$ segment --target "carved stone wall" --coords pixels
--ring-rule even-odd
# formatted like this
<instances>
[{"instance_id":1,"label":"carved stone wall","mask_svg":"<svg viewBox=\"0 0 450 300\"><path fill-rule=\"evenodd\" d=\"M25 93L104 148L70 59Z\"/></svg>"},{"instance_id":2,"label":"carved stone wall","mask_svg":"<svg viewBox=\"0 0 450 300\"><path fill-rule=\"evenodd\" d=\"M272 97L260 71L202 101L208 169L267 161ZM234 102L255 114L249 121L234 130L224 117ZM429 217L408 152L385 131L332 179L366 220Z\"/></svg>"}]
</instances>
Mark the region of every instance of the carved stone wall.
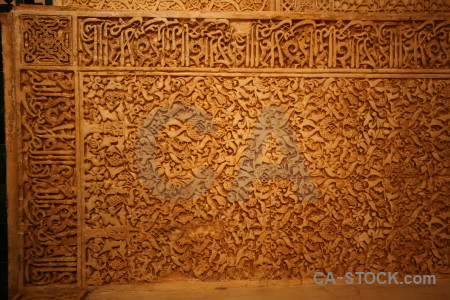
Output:
<instances>
[{"instance_id":1,"label":"carved stone wall","mask_svg":"<svg viewBox=\"0 0 450 300\"><path fill-rule=\"evenodd\" d=\"M210 1L194 0L94 0L63 0L64 5L72 7L102 9L123 10L171 11L273 11L314 12L358 12L362 13L371 12L394 13L417 12L421 13L426 12L449 12L450 3L446 0L406 0L402 1L388 0L282 0L214 0Z\"/></svg>"},{"instance_id":2,"label":"carved stone wall","mask_svg":"<svg viewBox=\"0 0 450 300\"><path fill-rule=\"evenodd\" d=\"M10 200L10 215L17 216L17 223L10 223L10 239L19 240L10 254L18 263L14 276L19 290L40 286L66 286L81 287L197 279L207 281L294 279L308 282L316 271L339 273L360 271L447 275L450 271L450 135L450 26L447 15L435 17L428 15L395 18L380 14L365 18L358 14L342 15L334 12L360 10L365 1L339 6L330 2L284 1L273 3L266 1L161 1L157 2L117 1L68 2L68 6L102 8L164 10L326 10L335 14L320 18L282 12L275 18L265 16L182 12L177 18L165 12L108 12L47 8L39 12L25 7L12 12L11 32L18 38L11 48L16 49L12 74L16 91L8 105L17 108L16 114L7 116L16 129L8 138L17 142L9 154L19 155L13 164L18 184L8 186L19 194ZM449 11L445 2L416 1L406 11ZM369 11L383 12L401 9L396 5L382 7L374 0L365 6Z\"/></svg>"},{"instance_id":3,"label":"carved stone wall","mask_svg":"<svg viewBox=\"0 0 450 300\"><path fill-rule=\"evenodd\" d=\"M444 258L448 249L445 228L449 191L449 183L447 163L449 146L441 137L447 126L448 101L444 95L450 88L448 80L420 79L388 79L301 78L194 76L158 76L130 74L103 75L89 73L83 77L84 141L84 192L87 283L97 285L113 282L150 282L175 273L182 277L206 280L309 278L320 268L340 274L346 271L358 271L448 272L448 261L437 259L436 254ZM243 202L227 201L241 160L246 160L245 149L256 141L249 138L263 106L279 106L289 117L297 145L305 158L304 164L311 175L305 178L312 187L303 189L298 197L288 179L265 179L263 174L252 183L254 188ZM214 184L199 197L188 196L186 201L166 201L151 196L139 176L135 160L137 128L153 110L167 105L172 101L204 109L217 124L216 132L200 137L191 124L174 120L159 131L155 153L159 172L168 182L184 183L195 178L192 171L203 165L217 172ZM269 141L264 158L268 161L281 161L284 153ZM305 201L315 189L319 201Z\"/></svg>"}]
</instances>

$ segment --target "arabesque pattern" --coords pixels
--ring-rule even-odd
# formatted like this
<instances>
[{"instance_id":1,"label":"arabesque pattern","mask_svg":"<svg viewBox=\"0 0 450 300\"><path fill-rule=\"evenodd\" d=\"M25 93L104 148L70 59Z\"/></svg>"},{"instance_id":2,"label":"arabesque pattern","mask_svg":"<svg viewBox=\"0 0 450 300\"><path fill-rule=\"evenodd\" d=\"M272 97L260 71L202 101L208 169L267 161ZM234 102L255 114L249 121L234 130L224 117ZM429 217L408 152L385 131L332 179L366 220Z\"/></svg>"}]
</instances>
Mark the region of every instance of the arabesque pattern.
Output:
<instances>
[{"instance_id":1,"label":"arabesque pattern","mask_svg":"<svg viewBox=\"0 0 450 300\"><path fill-rule=\"evenodd\" d=\"M24 232L24 281L26 285L72 284L77 282L77 194L76 187L77 173L75 164L76 160L75 129L75 112L73 72L43 71L30 71L21 71L21 114L23 177L23 191L20 211Z\"/></svg>"},{"instance_id":2,"label":"arabesque pattern","mask_svg":"<svg viewBox=\"0 0 450 300\"><path fill-rule=\"evenodd\" d=\"M358 271L444 275L450 275L450 135L450 30L447 1L382 1L332 1L195 1L73 0L68 8L43 7L39 13L27 6L17 7L1 28L15 40L2 45L13 57L4 58L7 90L6 94L9 153L18 160L8 164L8 190L17 192L9 199L10 239L18 249L10 249L13 285L30 298L43 290L35 286L56 287L64 298L83 298L83 288L112 284L159 283L170 279L212 281L288 279L310 281L315 272L334 272L335 276ZM135 9L160 11L151 12L126 11ZM294 13L302 10L328 13ZM375 12L366 16L357 11ZM272 10L278 13L257 12Z\"/></svg>"},{"instance_id":3,"label":"arabesque pattern","mask_svg":"<svg viewBox=\"0 0 450 300\"><path fill-rule=\"evenodd\" d=\"M246 0L242 1L226 0L161 0L103 0L66 0L64 5L73 7L101 9L122 10L128 10L167 11L256 11L269 10L269 0Z\"/></svg>"},{"instance_id":4,"label":"arabesque pattern","mask_svg":"<svg viewBox=\"0 0 450 300\"><path fill-rule=\"evenodd\" d=\"M389 0L283 0L213 0L209 1L201 0L162 0L158 1L154 0L65 0L64 5L71 7L100 9L123 10L169 11L280 11L303 12L347 12L356 13L379 12L384 13L445 12L450 11L450 3L446 0L405 0L401 1Z\"/></svg>"},{"instance_id":5,"label":"arabesque pattern","mask_svg":"<svg viewBox=\"0 0 450 300\"><path fill-rule=\"evenodd\" d=\"M369 12L384 13L403 13L426 12L434 12L449 11L450 3L446 0L404 0L402 1L392 0L313 0L281 0L279 10L301 12L325 11L336 12L350 12L365 13Z\"/></svg>"},{"instance_id":6,"label":"arabesque pattern","mask_svg":"<svg viewBox=\"0 0 450 300\"><path fill-rule=\"evenodd\" d=\"M115 76L92 73L83 77L84 144L86 150L83 163L86 213L86 282L93 285L111 283L150 282L166 277L195 278L206 280L308 278L319 269L342 275L345 271L397 271L407 273L449 273L447 222L448 224L449 171L448 116L450 89L449 80L359 79L327 78L316 79L201 76L155 76L126 73ZM250 138L263 106L279 107L288 118L297 142L311 176L307 178L311 189L321 198L317 201L304 201L308 193L297 198L290 179L254 179L253 188L244 201L227 201L227 195L233 191L233 182L247 148L255 142ZM147 157L142 155L137 159L156 159L157 172L168 182L179 184L190 182L202 166L212 170L217 174L209 189L184 201L170 201L149 192L136 164L136 139L139 128L150 113L171 103L203 109L216 125L215 131L205 135L194 123L168 118L164 127L157 130L156 149L150 150ZM287 154L271 138L261 161L281 163ZM178 192L190 194L187 189Z\"/></svg>"}]
</instances>

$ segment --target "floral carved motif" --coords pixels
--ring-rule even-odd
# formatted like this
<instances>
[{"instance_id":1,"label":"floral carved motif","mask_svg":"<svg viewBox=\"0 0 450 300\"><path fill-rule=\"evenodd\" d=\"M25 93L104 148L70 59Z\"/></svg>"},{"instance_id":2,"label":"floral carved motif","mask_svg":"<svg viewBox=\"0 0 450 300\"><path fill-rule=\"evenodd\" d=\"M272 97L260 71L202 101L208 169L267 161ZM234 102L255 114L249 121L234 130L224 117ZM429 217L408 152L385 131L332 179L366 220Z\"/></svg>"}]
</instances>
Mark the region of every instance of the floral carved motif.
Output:
<instances>
[{"instance_id":1,"label":"floral carved motif","mask_svg":"<svg viewBox=\"0 0 450 300\"><path fill-rule=\"evenodd\" d=\"M45 65L67 65L71 64L72 58L72 29L70 17L42 16L22 16L21 21L22 47L23 62L26 64Z\"/></svg>"},{"instance_id":2,"label":"floral carved motif","mask_svg":"<svg viewBox=\"0 0 450 300\"><path fill-rule=\"evenodd\" d=\"M154 0L95 0L91 1L79 0L68 0L64 2L66 6L74 7L99 9L126 10L168 11L254 11L269 10L269 0L240 0L236 1L232 0L162 0L158 1Z\"/></svg>"},{"instance_id":3,"label":"floral carved motif","mask_svg":"<svg viewBox=\"0 0 450 300\"><path fill-rule=\"evenodd\" d=\"M210 1L198 0L163 0L159 1L153 0L79 0L65 0L64 5L72 7L101 9L122 10L131 10L166 11L170 10L177 11L190 11L194 10L209 11L284 11L307 12L355 12L359 13L372 12L391 12L395 13L428 12L446 12L450 11L450 3L446 0L406 0L402 1L388 0L278 0L214 0Z\"/></svg>"},{"instance_id":4,"label":"floral carved motif","mask_svg":"<svg viewBox=\"0 0 450 300\"><path fill-rule=\"evenodd\" d=\"M23 173L23 186L21 220L24 230L24 281L26 285L71 284L77 282L77 235L76 162L74 89L73 72L34 71L21 71L20 75L21 85L21 118Z\"/></svg>"},{"instance_id":5,"label":"floral carved motif","mask_svg":"<svg viewBox=\"0 0 450 300\"><path fill-rule=\"evenodd\" d=\"M279 78L274 77L170 76L130 73L111 75L90 73L83 76L83 111L84 145L83 172L86 255L86 283L93 286L114 283L151 282L166 278L211 280L309 278L318 270L338 274L356 271L449 274L448 235L450 182L448 163L450 145L448 141L450 85L449 80L429 79ZM259 118L264 114L264 107L276 107L287 118L309 174L299 197L290 178L250 177L252 187L243 201L230 201L227 196L234 191L233 183L241 167L250 156L248 149L256 149ZM167 195L148 188L153 182L139 172L138 162L152 164L162 181L175 185L185 185L197 178L199 170L208 169L215 173L208 184L197 186L202 191L180 190L180 201L166 199ZM288 154L282 142L270 134L259 163L282 163ZM194 120L202 120L205 113L211 122L202 127ZM137 155L137 146L148 150L147 156ZM305 201L312 192L320 198L316 201ZM151 131L151 135L139 134L141 128ZM155 181L155 188L163 186ZM156 139L149 144L148 137Z\"/></svg>"},{"instance_id":6,"label":"floral carved motif","mask_svg":"<svg viewBox=\"0 0 450 300\"><path fill-rule=\"evenodd\" d=\"M449 244L450 204L450 24L446 18L448 7L446 0L426 1L370 1L227 1L198 1L72 0L69 6L108 9L158 10L162 12L96 12L91 9L42 8L43 15L36 15L35 8L20 7L13 11L9 34L18 35L4 54L14 53L7 83L7 133L16 162L9 163L8 170L17 171L7 185L12 196L9 200L11 269L24 299L40 299L41 286L58 289L55 297L74 299L85 297L81 290L66 290L112 284L155 283L171 280L222 281L288 279L311 281L315 272L333 272L336 276L359 271L445 276L450 274ZM301 14L296 11L375 12L366 18L359 14L321 13ZM382 12L415 12L397 19L394 14L374 14ZM223 11L279 11L275 13L227 13Z\"/></svg>"},{"instance_id":7,"label":"floral carved motif","mask_svg":"<svg viewBox=\"0 0 450 300\"><path fill-rule=\"evenodd\" d=\"M220 19L206 20L196 19L181 21L174 19L137 17L139 18L87 18L79 20L80 36L79 61L81 66L133 67L239 68L326 69L448 69L450 65L450 45L447 41L450 37L450 25L443 21L409 21L405 22L292 20L274 21L263 20L233 21Z\"/></svg>"},{"instance_id":8,"label":"floral carved motif","mask_svg":"<svg viewBox=\"0 0 450 300\"><path fill-rule=\"evenodd\" d=\"M287 11L306 12L319 11L342 12L353 12L364 13L368 12L387 13L395 13L430 12L441 12L450 10L450 3L446 0L405 0L403 1L389 0L310 0L282 0L280 4L280 10Z\"/></svg>"}]
</instances>

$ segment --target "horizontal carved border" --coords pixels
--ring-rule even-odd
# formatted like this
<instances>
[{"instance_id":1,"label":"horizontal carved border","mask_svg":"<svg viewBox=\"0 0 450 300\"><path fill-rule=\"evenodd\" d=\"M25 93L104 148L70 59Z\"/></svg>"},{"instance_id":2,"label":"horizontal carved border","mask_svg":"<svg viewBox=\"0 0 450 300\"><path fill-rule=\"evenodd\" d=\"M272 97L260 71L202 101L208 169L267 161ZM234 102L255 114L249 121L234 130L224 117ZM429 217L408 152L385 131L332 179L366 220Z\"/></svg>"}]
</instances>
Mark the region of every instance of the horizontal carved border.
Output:
<instances>
[{"instance_id":1,"label":"horizontal carved border","mask_svg":"<svg viewBox=\"0 0 450 300\"><path fill-rule=\"evenodd\" d=\"M241 68L268 69L330 69L349 70L430 69L448 69L450 65L450 45L447 41L450 36L450 23L445 21L401 21L397 22L365 21L264 20L248 20L238 21L219 19L196 19L184 20L161 18L79 18L79 65L85 67L128 67L206 68L237 69Z\"/></svg>"},{"instance_id":2,"label":"horizontal carved border","mask_svg":"<svg viewBox=\"0 0 450 300\"><path fill-rule=\"evenodd\" d=\"M408 0L404 1L386 0L365 0L361 1L353 0L275 0L214 0L210 1L192 0L164 0L160 1L124 0L66 0L63 4L70 7L83 8L119 10L132 10L165 11L169 10L178 11L283 11L306 12L356 12L360 13L373 12L407 13L414 12L425 12L430 13L435 12L450 11L450 6L447 0Z\"/></svg>"}]
</instances>

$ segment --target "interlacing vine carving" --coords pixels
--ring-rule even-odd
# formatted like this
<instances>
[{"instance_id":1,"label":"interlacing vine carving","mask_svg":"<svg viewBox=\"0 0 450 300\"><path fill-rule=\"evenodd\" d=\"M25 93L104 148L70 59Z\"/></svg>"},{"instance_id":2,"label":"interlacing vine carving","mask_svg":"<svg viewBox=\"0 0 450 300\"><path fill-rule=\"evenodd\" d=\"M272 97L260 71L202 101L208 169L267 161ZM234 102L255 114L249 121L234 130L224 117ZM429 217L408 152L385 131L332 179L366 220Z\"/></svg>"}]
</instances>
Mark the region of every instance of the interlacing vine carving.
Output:
<instances>
[{"instance_id":1,"label":"interlacing vine carving","mask_svg":"<svg viewBox=\"0 0 450 300\"><path fill-rule=\"evenodd\" d=\"M359 13L374 12L390 13L437 12L446 12L450 11L450 3L446 0L405 0L401 1L389 0L214 0L210 1L200 0L162 0L158 1L154 0L65 0L63 4L70 7L119 10L132 10L165 11L169 10L178 11L275 11L314 12L355 12Z\"/></svg>"},{"instance_id":2,"label":"interlacing vine carving","mask_svg":"<svg viewBox=\"0 0 450 300\"><path fill-rule=\"evenodd\" d=\"M269 10L269 0L185 0L112 0L68 0L64 2L66 6L85 8L121 10L125 10L172 11L170 10L177 11L256 11Z\"/></svg>"},{"instance_id":3,"label":"interlacing vine carving","mask_svg":"<svg viewBox=\"0 0 450 300\"><path fill-rule=\"evenodd\" d=\"M7 150L17 156L17 185L7 185L19 194L8 202L18 209L12 233L21 249L10 249L12 267L16 266L24 299L40 299L40 286L59 287L55 297L73 299L83 298L83 291L61 289L103 285L160 282L168 279L212 281L291 279L310 281L316 272L333 272L335 276L357 271L446 276L450 274L450 135L450 24L445 16L449 9L448 0L359 1L292 0L274 1L264 0L160 0L70 0L65 3L75 9L43 8L43 16L25 6L13 12L10 35L18 34L5 53L14 53L13 71L8 75L17 90L9 94L8 134L18 133L17 150ZM124 10L112 13L97 12L93 9ZM126 10L162 11L140 14ZM274 13L242 13L246 11L278 11ZM392 13L411 13L396 19ZM372 12L369 17L354 12ZM311 11L331 13L290 13Z\"/></svg>"},{"instance_id":4,"label":"interlacing vine carving","mask_svg":"<svg viewBox=\"0 0 450 300\"><path fill-rule=\"evenodd\" d=\"M89 73L83 76L83 120L85 153L83 163L83 181L85 202L86 282L92 286L113 283L150 282L165 278L197 278L203 280L311 278L316 271L331 271L337 274L358 271L443 274L449 274L448 198L450 194L448 159L450 146L448 141L450 88L449 80L429 79L383 79L307 78L196 76L161 76L127 73L112 75ZM252 136L264 107L275 107L287 118L309 174L305 181L320 199L316 201L304 201L311 191L298 196L291 179L254 176L246 200L229 202L228 196L233 190L233 183L248 149L252 149ZM181 201L166 199L167 195L148 188L146 178L139 171L138 162L145 157L163 180L173 185L189 184L203 167L215 172L208 187L195 194L195 186L178 191ZM281 163L287 156L276 136L270 135L260 162ZM204 112L212 123L203 127L195 121L204 118ZM136 155L136 146L148 150L147 156ZM151 135L139 135L140 128L149 128ZM153 146L144 141L151 136L156 137Z\"/></svg>"},{"instance_id":5,"label":"interlacing vine carving","mask_svg":"<svg viewBox=\"0 0 450 300\"><path fill-rule=\"evenodd\" d=\"M403 13L426 12L441 12L450 10L450 3L446 0L405 0L401 1L391 0L280 0L280 8L276 10L303 12L324 11L337 12L350 12L365 13L369 12L384 13Z\"/></svg>"}]
</instances>

